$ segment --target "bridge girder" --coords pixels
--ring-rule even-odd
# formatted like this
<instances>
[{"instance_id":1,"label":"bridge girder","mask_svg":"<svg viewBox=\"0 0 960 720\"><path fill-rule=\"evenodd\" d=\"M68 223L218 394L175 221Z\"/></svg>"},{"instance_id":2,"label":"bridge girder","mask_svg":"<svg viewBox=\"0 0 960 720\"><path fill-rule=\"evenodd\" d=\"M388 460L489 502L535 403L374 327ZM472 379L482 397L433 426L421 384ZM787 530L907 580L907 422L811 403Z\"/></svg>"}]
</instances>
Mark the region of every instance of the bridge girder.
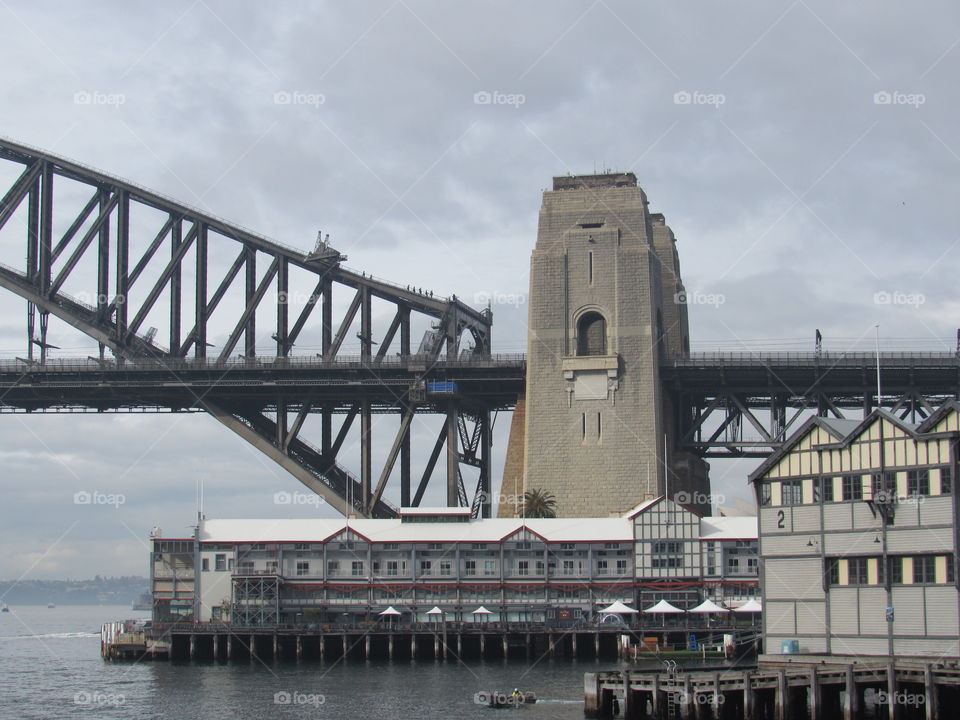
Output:
<instances>
[{"instance_id":1,"label":"bridge girder","mask_svg":"<svg viewBox=\"0 0 960 720\"><path fill-rule=\"evenodd\" d=\"M100 362L120 368L146 361L175 366L189 358L228 368L236 353L245 360L257 357L257 336L273 339L272 356L281 361L296 356L297 343L319 315L321 342L319 356L327 364L338 361L352 332L359 341L359 361L376 380L381 363L396 356L418 358L423 377L442 359L490 357L492 313L473 309L455 298L434 297L431 292L392 283L343 267L344 257L320 237L313 251L306 253L277 243L200 210L41 150L0 138L0 164L20 169L8 190L0 189L0 231L23 240L25 267L0 266L0 286L27 300L27 365L47 363L49 317L54 316L97 342ZM395 512L383 499L388 481L399 473L402 497L410 497L411 422L418 404L407 392L409 386L385 393L376 409L395 412L402 418L389 460L373 482L371 402L361 400L361 478L353 479L327 444L316 453L299 435L307 412L322 414L324 440L332 433L333 406L289 401L288 392L264 397L216 400L194 391L185 406L182 392L155 393L156 407L204 410L286 468L342 511L348 502L361 516L384 516ZM489 426L490 406L457 395L444 406L447 452L447 503L471 505L458 490L460 458L470 462L475 454L469 446L460 447L455 418L467 413ZM413 327L427 327L418 348L411 346ZM481 453L481 475L489 484L489 455ZM351 297L344 311L336 302L345 291ZM224 272L213 269L225 256L232 259ZM374 316L387 306L388 323ZM70 204L77 196L83 199L79 211ZM64 404L48 398L45 402L58 407ZM264 333L264 318L269 314L269 327ZM470 350L460 350L469 337Z\"/></svg>"}]
</instances>

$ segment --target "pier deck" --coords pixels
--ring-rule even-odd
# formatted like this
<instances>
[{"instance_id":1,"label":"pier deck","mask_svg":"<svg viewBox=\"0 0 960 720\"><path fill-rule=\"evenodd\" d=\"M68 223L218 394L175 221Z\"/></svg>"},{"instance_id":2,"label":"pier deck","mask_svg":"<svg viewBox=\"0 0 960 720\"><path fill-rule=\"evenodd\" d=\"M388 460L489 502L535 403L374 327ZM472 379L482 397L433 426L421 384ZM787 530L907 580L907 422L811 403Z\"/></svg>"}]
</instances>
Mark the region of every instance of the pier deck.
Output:
<instances>
[{"instance_id":1,"label":"pier deck","mask_svg":"<svg viewBox=\"0 0 960 720\"><path fill-rule=\"evenodd\" d=\"M758 666L751 669L661 673L614 671L585 674L585 714L589 717L612 717L620 709L623 718L682 718L686 720L701 718L760 720L854 720L864 717L868 704L873 709L870 716L890 720L936 719L942 717L955 717L954 711L941 716L941 708L956 708L960 695L960 659L943 660L905 658L866 660L836 656L815 656L773 660L763 655Z\"/></svg>"}]
</instances>

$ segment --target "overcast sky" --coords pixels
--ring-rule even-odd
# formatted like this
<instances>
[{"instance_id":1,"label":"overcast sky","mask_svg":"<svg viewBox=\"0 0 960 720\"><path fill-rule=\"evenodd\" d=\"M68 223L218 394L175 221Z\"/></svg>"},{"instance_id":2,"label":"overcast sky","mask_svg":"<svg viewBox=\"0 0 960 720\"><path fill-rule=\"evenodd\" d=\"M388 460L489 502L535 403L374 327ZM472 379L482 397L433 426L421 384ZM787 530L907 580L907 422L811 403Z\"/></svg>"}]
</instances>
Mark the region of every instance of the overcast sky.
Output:
<instances>
[{"instance_id":1,"label":"overcast sky","mask_svg":"<svg viewBox=\"0 0 960 720\"><path fill-rule=\"evenodd\" d=\"M0 0L1 134L122 176L296 247L309 248L321 227L357 269L466 300L494 297L494 351L524 352L527 275L541 195L554 175L610 169L635 172L652 205L676 231L686 289L720 301L690 307L692 349L810 350L818 327L828 349L872 348L876 322L885 349L953 350L959 318L954 280L960 264L957 181L960 159L958 66L960 62L960 9L954 4L787 2L744 3L528 2L167 2L33 2ZM196 511L196 483L204 480L207 515L225 517L329 514L329 508L276 506L272 494L300 489L296 481L205 416L16 416L0 415L0 463L5 501L0 512L0 577L76 577L147 572L146 533L152 525L186 536ZM0 300L0 356L25 352L25 302L6 293ZM731 499L748 496L745 478L753 463L715 464L714 489ZM63 356L87 354L89 346L52 323L51 336ZM21 235L0 234L0 261L23 266ZM122 505L76 505L75 492L122 493ZM495 482L499 482L509 415L498 418ZM10 168L0 171L1 193L11 181Z\"/></svg>"}]
</instances>

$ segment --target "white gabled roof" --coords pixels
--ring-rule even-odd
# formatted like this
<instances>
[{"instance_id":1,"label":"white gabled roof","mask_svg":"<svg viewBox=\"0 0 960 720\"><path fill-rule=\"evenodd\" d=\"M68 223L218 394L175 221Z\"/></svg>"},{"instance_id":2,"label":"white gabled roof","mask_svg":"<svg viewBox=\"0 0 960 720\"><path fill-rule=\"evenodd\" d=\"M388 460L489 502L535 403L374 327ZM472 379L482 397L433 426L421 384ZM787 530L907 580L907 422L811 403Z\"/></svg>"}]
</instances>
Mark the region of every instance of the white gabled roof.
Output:
<instances>
[{"instance_id":1,"label":"white gabled roof","mask_svg":"<svg viewBox=\"0 0 960 720\"><path fill-rule=\"evenodd\" d=\"M463 507L455 507L438 506L434 507L403 507L399 508L398 512L400 516L424 515L457 516L470 515L472 512L471 508Z\"/></svg>"},{"instance_id":2,"label":"white gabled roof","mask_svg":"<svg viewBox=\"0 0 960 720\"><path fill-rule=\"evenodd\" d=\"M633 527L631 521L621 518L578 518L528 519L493 518L468 522L403 523L398 519L375 520L359 519L349 521L349 530L375 543L442 542L495 543L525 527L550 542L633 542ZM282 542L321 542L342 532L348 525L344 519L209 519L202 522L199 539L204 542L247 543Z\"/></svg>"},{"instance_id":3,"label":"white gabled roof","mask_svg":"<svg viewBox=\"0 0 960 720\"><path fill-rule=\"evenodd\" d=\"M758 520L756 516L712 516L702 518L700 522L700 540L705 541L732 540L756 540L758 536Z\"/></svg>"}]
</instances>

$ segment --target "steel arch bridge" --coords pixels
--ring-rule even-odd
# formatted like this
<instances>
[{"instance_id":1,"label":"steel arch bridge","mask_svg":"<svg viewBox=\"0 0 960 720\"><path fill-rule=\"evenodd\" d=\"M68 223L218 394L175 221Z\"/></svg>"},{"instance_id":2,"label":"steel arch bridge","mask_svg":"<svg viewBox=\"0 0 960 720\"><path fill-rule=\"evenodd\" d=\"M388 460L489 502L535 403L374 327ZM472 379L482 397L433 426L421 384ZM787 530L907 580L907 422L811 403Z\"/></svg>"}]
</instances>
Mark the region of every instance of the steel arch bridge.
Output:
<instances>
[{"instance_id":1,"label":"steel arch bridge","mask_svg":"<svg viewBox=\"0 0 960 720\"><path fill-rule=\"evenodd\" d=\"M195 208L50 153L0 138L0 192L11 178L0 202L0 240L23 247L23 266L0 265L0 286L26 300L27 357L0 363L0 412L206 412L283 467L337 510L367 517L392 517L397 511L384 497L397 484L401 506L420 505L431 482L442 482L448 506L471 506L476 516L491 516L491 430L495 411L513 409L525 388L525 357L491 354L492 314L420 289L401 286L344 267L345 257L320 237L311 253L281 245ZM660 358L659 377L674 425L675 448L706 458L765 457L785 440L805 412L844 417L883 407L905 419L920 420L944 400L960 398L960 343L956 352L882 354L880 396L876 391L876 356L868 353L706 353ZM48 329L51 315L98 343L97 356L65 360L48 358ZM420 453L413 453L414 421L427 414L444 419L438 431L432 428ZM375 438L374 416L395 415L398 426ZM319 442L307 441L303 427L311 417L320 419ZM267 353L257 345L258 328L271 342ZM374 446L386 449L375 466ZM359 478L347 471L346 464L360 468ZM414 473L414 455L424 460Z\"/></svg>"},{"instance_id":2,"label":"steel arch bridge","mask_svg":"<svg viewBox=\"0 0 960 720\"><path fill-rule=\"evenodd\" d=\"M419 504L432 477L444 471L448 505L472 506L476 515L489 516L491 412L505 403L484 379L497 365L518 368L517 361L490 356L492 314L420 289L400 286L344 267L346 258L319 236L314 251L306 253L277 243L197 209L80 164L3 138L0 142L0 168L15 178L0 200L0 230L23 240L25 266L0 266L0 286L27 300L28 355L0 373L13 376L0 401L4 410L104 411L141 409L206 412L280 464L339 511L386 518L396 513L383 494L391 477L398 476L401 504ZM48 362L48 327L51 314L99 343L99 355L84 362ZM414 489L410 427L418 413L439 413L446 417ZM382 467L373 468L373 414L391 412L401 418ZM358 417L360 426L360 477L355 477L343 467L344 441ZM322 418L319 448L300 436L309 414ZM298 341L319 322L319 353L298 354ZM257 330L274 345L268 357L257 357ZM478 480L468 496L463 468L473 467ZM360 348L348 354L345 341L356 337ZM217 268L225 255L233 261Z\"/></svg>"}]
</instances>

